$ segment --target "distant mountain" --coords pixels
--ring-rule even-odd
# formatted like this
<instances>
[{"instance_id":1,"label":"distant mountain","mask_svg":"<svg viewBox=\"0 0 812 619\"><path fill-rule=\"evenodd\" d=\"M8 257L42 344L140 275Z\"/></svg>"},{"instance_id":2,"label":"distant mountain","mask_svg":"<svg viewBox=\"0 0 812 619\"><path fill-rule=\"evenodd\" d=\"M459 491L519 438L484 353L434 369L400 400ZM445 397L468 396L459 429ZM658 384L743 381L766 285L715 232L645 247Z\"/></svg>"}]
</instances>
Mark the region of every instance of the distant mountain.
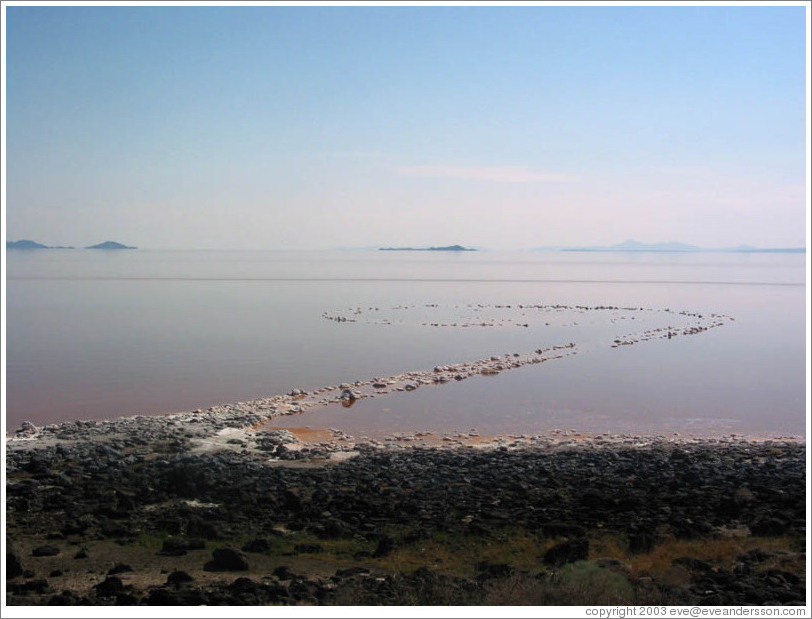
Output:
<instances>
[{"instance_id":1,"label":"distant mountain","mask_svg":"<svg viewBox=\"0 0 812 619\"><path fill-rule=\"evenodd\" d=\"M131 249L138 249L135 247L127 246L117 242L113 241L107 241L91 246L85 247L85 249L101 249L108 250Z\"/></svg>"},{"instance_id":2,"label":"distant mountain","mask_svg":"<svg viewBox=\"0 0 812 619\"><path fill-rule=\"evenodd\" d=\"M707 250L711 251L741 253L805 253L807 248L801 247L773 248L758 248L746 245L740 245L736 247L716 250Z\"/></svg>"},{"instance_id":3,"label":"distant mountain","mask_svg":"<svg viewBox=\"0 0 812 619\"><path fill-rule=\"evenodd\" d=\"M644 243L633 240L628 240L621 243L609 246L561 247L542 247L534 248L535 251L597 252L707 252L730 253L805 253L806 249L802 247L790 248L758 248L743 244L732 248L710 249L678 242Z\"/></svg>"},{"instance_id":4,"label":"distant mountain","mask_svg":"<svg viewBox=\"0 0 812 619\"><path fill-rule=\"evenodd\" d=\"M610 248L616 251L698 251L701 249L694 245L677 242L665 242L649 244L640 242L633 240L628 240L622 243L614 245Z\"/></svg>"},{"instance_id":5,"label":"distant mountain","mask_svg":"<svg viewBox=\"0 0 812 619\"><path fill-rule=\"evenodd\" d=\"M17 241L6 241L6 249L48 249L49 247L31 240L21 240Z\"/></svg>"},{"instance_id":6,"label":"distant mountain","mask_svg":"<svg viewBox=\"0 0 812 619\"><path fill-rule=\"evenodd\" d=\"M564 251L607 251L630 252L687 252L702 251L699 247L692 245L677 242L643 243L633 240L628 240L621 243L610 246L602 246L571 248L565 248Z\"/></svg>"},{"instance_id":7,"label":"distant mountain","mask_svg":"<svg viewBox=\"0 0 812 619\"><path fill-rule=\"evenodd\" d=\"M478 251L472 248L467 248L460 245L451 245L453 246L433 247L429 247L427 251Z\"/></svg>"},{"instance_id":8,"label":"distant mountain","mask_svg":"<svg viewBox=\"0 0 812 619\"><path fill-rule=\"evenodd\" d=\"M400 247L384 247L378 249L382 251L477 251L476 249L464 247L460 245L453 245L451 246L434 247L424 248Z\"/></svg>"}]
</instances>

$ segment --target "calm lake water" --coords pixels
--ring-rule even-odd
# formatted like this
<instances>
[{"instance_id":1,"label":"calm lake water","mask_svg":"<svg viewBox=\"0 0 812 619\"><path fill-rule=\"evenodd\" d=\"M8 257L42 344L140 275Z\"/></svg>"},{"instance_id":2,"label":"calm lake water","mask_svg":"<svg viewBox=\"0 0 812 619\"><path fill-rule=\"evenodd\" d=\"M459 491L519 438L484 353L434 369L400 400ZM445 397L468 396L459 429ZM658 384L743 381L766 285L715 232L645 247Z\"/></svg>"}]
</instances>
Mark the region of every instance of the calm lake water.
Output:
<instances>
[{"instance_id":1,"label":"calm lake water","mask_svg":"<svg viewBox=\"0 0 812 619\"><path fill-rule=\"evenodd\" d=\"M675 432L701 434L806 434L806 256L797 254L509 252L391 252L369 251L295 252L17 250L7 252L6 345L6 429L13 429L26 419L36 424L188 410L398 373L574 341L582 352L574 356L486 377L359 401L351 408L335 406L280 420L279 426L336 427L355 435L416 431L536 432L569 427L588 432ZM670 323L666 310L728 315L735 319L705 333L611 348L614 337ZM630 313L576 311L576 306L645 307L633 319Z\"/></svg>"}]
</instances>

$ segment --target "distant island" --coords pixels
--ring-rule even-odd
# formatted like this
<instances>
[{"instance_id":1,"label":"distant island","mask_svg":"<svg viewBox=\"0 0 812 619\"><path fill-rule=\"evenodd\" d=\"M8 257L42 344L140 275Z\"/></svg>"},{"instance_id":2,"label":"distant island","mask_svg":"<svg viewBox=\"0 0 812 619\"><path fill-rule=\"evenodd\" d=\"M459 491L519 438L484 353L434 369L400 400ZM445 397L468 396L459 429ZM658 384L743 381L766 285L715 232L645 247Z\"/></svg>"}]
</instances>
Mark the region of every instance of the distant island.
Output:
<instances>
[{"instance_id":1,"label":"distant island","mask_svg":"<svg viewBox=\"0 0 812 619\"><path fill-rule=\"evenodd\" d=\"M17 241L6 241L6 249L48 249L49 247L34 241L28 240L21 240Z\"/></svg>"},{"instance_id":2,"label":"distant island","mask_svg":"<svg viewBox=\"0 0 812 619\"><path fill-rule=\"evenodd\" d=\"M30 240L21 240L17 241L6 241L6 249L74 249L73 247L55 246L49 246Z\"/></svg>"},{"instance_id":3,"label":"distant island","mask_svg":"<svg viewBox=\"0 0 812 619\"><path fill-rule=\"evenodd\" d=\"M109 250L132 249L138 249L135 247L127 246L123 244L113 241L107 241L94 245L86 247L84 249L98 249Z\"/></svg>"},{"instance_id":4,"label":"distant island","mask_svg":"<svg viewBox=\"0 0 812 619\"><path fill-rule=\"evenodd\" d=\"M464 247L460 245L454 245L450 246L435 247L423 248L401 247L384 247L378 249L381 251L452 251L456 252L461 251L477 251L476 249Z\"/></svg>"},{"instance_id":5,"label":"distant island","mask_svg":"<svg viewBox=\"0 0 812 619\"><path fill-rule=\"evenodd\" d=\"M30 240L20 240L16 241L6 241L6 249L75 249L75 247L69 246L49 246ZM129 246L113 241L106 241L98 244L86 247L83 249L99 249L108 250L131 249L136 249L138 248Z\"/></svg>"}]
</instances>

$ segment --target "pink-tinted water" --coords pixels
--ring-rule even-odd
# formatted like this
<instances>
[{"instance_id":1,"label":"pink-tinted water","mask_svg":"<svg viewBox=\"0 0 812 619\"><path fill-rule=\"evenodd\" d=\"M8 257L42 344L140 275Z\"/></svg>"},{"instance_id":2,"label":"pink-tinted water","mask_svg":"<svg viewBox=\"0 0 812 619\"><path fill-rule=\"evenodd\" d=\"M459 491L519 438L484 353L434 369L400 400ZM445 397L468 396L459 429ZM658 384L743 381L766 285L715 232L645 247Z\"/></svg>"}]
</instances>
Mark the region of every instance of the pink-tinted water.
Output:
<instances>
[{"instance_id":1,"label":"pink-tinted water","mask_svg":"<svg viewBox=\"0 0 812 619\"><path fill-rule=\"evenodd\" d=\"M537 315L519 319L517 304L610 305L723 313L736 318L726 326L684 339L648 342L620 349L598 347L572 358L483 378L358 402L353 408L331 407L279 423L337 427L356 435L420 430L450 431L476 429L488 433L543 431L554 427L572 427L584 431L675 431L803 434L805 430L806 354L805 255L790 254L620 254L447 252L101 252L51 250L36 252L7 252L6 427L11 430L27 419L36 424L185 410L381 376L569 341L586 344L605 341L627 324L560 311L549 325ZM484 327L458 326L471 313L469 306L485 305L494 324ZM348 312L363 309L356 322L328 320L327 316ZM431 327L437 316L457 326ZM651 313L652 325L663 316Z\"/></svg>"}]
</instances>

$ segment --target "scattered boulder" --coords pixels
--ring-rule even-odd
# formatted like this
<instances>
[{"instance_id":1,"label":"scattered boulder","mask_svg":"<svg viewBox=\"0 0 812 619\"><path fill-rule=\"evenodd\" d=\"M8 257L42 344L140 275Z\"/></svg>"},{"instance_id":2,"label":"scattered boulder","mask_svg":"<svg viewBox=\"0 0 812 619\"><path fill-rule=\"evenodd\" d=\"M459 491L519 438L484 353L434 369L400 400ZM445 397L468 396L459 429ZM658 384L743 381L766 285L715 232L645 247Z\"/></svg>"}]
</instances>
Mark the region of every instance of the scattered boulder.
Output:
<instances>
[{"instance_id":1,"label":"scattered boulder","mask_svg":"<svg viewBox=\"0 0 812 619\"><path fill-rule=\"evenodd\" d=\"M324 549L321 545L317 544L296 544L293 549L296 554L311 554L322 553Z\"/></svg>"},{"instance_id":2,"label":"scattered boulder","mask_svg":"<svg viewBox=\"0 0 812 619\"><path fill-rule=\"evenodd\" d=\"M51 545L42 545L37 547L32 550L32 556L39 557L54 556L59 555L61 551L58 547Z\"/></svg>"},{"instance_id":3,"label":"scattered boulder","mask_svg":"<svg viewBox=\"0 0 812 619\"><path fill-rule=\"evenodd\" d=\"M116 576L108 576L104 581L94 586L98 595L102 597L114 597L119 594L124 592L124 585L121 579Z\"/></svg>"},{"instance_id":4,"label":"scattered boulder","mask_svg":"<svg viewBox=\"0 0 812 619\"><path fill-rule=\"evenodd\" d=\"M227 547L214 550L212 553L213 559L205 564L204 571L247 571L250 567L238 550Z\"/></svg>"},{"instance_id":5,"label":"scattered boulder","mask_svg":"<svg viewBox=\"0 0 812 619\"><path fill-rule=\"evenodd\" d=\"M146 601L146 604L152 606L180 606L185 605L184 600L171 591L161 588L151 591Z\"/></svg>"},{"instance_id":6,"label":"scattered boulder","mask_svg":"<svg viewBox=\"0 0 812 619\"><path fill-rule=\"evenodd\" d=\"M479 580L485 580L499 578L506 578L510 576L514 573L514 568L508 564L502 563L493 563L486 561L476 563L475 568L477 571Z\"/></svg>"},{"instance_id":7,"label":"scattered boulder","mask_svg":"<svg viewBox=\"0 0 812 619\"><path fill-rule=\"evenodd\" d=\"M88 601L79 597L73 592L69 590L66 590L61 593L53 596L48 600L48 606L67 606L86 605Z\"/></svg>"},{"instance_id":8,"label":"scattered boulder","mask_svg":"<svg viewBox=\"0 0 812 619\"><path fill-rule=\"evenodd\" d=\"M380 538L377 545L375 550L372 555L374 557L381 557L386 556L392 552L395 547L395 543L393 538L389 535L384 534Z\"/></svg>"},{"instance_id":9,"label":"scattered boulder","mask_svg":"<svg viewBox=\"0 0 812 619\"><path fill-rule=\"evenodd\" d=\"M258 538L250 541L243 545L241 550L245 552L262 553L270 551L271 547L270 542L266 539L262 538Z\"/></svg>"},{"instance_id":10,"label":"scattered boulder","mask_svg":"<svg viewBox=\"0 0 812 619\"><path fill-rule=\"evenodd\" d=\"M647 529L639 529L629 532L628 537L629 551L633 554L642 554L650 552L655 546L657 539L656 533Z\"/></svg>"},{"instance_id":11,"label":"scattered boulder","mask_svg":"<svg viewBox=\"0 0 812 619\"><path fill-rule=\"evenodd\" d=\"M272 573L275 576L280 580L292 580L297 578L299 576L292 572L288 566L281 565L275 568Z\"/></svg>"},{"instance_id":12,"label":"scattered boulder","mask_svg":"<svg viewBox=\"0 0 812 619\"><path fill-rule=\"evenodd\" d=\"M765 517L759 519L750 526L751 533L755 536L762 536L769 537L778 536L786 533L789 527L786 521L777 517Z\"/></svg>"},{"instance_id":13,"label":"scattered boulder","mask_svg":"<svg viewBox=\"0 0 812 619\"><path fill-rule=\"evenodd\" d=\"M22 564L21 559L8 540L7 539L6 550L6 577L12 579L22 575L24 570Z\"/></svg>"},{"instance_id":14,"label":"scattered boulder","mask_svg":"<svg viewBox=\"0 0 812 619\"><path fill-rule=\"evenodd\" d=\"M204 549L206 546L205 541L196 538L174 537L164 540L162 548L158 553L159 555L170 556L183 556L190 550Z\"/></svg>"},{"instance_id":15,"label":"scattered boulder","mask_svg":"<svg viewBox=\"0 0 812 619\"><path fill-rule=\"evenodd\" d=\"M108 570L108 575L113 575L122 573L133 572L133 568L129 564L121 563L116 563L113 567Z\"/></svg>"},{"instance_id":16,"label":"scattered boulder","mask_svg":"<svg viewBox=\"0 0 812 619\"><path fill-rule=\"evenodd\" d=\"M748 563L757 563L762 562L772 557L774 555L760 548L754 548L738 556L738 560Z\"/></svg>"},{"instance_id":17,"label":"scattered boulder","mask_svg":"<svg viewBox=\"0 0 812 619\"><path fill-rule=\"evenodd\" d=\"M177 570L170 573L167 578L166 585L172 585L177 587L194 581L194 578L186 572L181 570Z\"/></svg>"},{"instance_id":18,"label":"scattered boulder","mask_svg":"<svg viewBox=\"0 0 812 619\"><path fill-rule=\"evenodd\" d=\"M38 579L34 580L29 580L23 583L9 585L9 588L13 593L23 595L32 593L41 595L47 593L50 587L48 581L44 579Z\"/></svg>"}]
</instances>

